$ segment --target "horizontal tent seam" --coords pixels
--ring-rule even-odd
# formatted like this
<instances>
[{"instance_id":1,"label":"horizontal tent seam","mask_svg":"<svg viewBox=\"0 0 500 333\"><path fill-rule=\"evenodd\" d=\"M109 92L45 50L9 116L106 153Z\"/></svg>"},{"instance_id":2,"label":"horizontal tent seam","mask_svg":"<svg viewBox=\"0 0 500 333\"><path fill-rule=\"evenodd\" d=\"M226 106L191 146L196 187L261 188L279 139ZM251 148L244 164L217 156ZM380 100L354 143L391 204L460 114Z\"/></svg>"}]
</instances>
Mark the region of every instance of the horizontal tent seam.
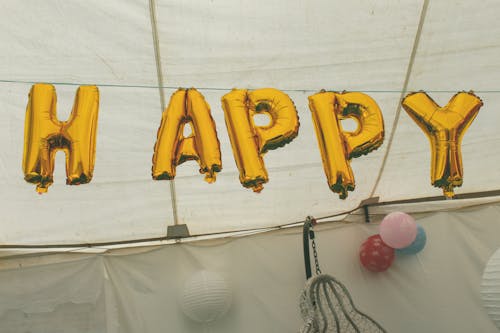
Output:
<instances>
[{"instance_id":1,"label":"horizontal tent seam","mask_svg":"<svg viewBox=\"0 0 500 333\"><path fill-rule=\"evenodd\" d=\"M25 244L0 244L0 249L55 249L59 248L64 249L77 248L81 249L86 248L96 248L110 246L133 244L168 241L179 243L183 240L197 239L201 237L216 236L225 237L229 237L244 233L250 234L278 230L291 227L302 226L305 220L275 226L236 230L234 231L220 232L192 235L188 237L175 238L175 239L165 236L141 239L136 239L116 241L89 243L61 244L35 244L31 245ZM368 207L386 206L390 205L409 204L450 200L450 201L494 197L500 196L500 189L497 190L456 194L453 199L448 199L443 196L437 196L398 200L392 201L379 202L377 197L364 200L356 207L350 210L335 214L321 217L314 217L319 221L351 214L361 209L365 209L365 214ZM326 221L321 223L343 222L343 218L342 220Z\"/></svg>"}]
</instances>

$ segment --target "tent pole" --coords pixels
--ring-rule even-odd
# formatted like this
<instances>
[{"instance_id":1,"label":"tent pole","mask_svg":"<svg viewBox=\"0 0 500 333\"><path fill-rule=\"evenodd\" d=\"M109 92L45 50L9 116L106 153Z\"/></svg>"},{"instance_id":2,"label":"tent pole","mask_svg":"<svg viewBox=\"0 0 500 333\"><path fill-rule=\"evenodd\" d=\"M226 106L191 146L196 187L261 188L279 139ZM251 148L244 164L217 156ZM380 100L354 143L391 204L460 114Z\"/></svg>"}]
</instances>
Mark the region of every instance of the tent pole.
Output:
<instances>
[{"instance_id":1,"label":"tent pole","mask_svg":"<svg viewBox=\"0 0 500 333\"><path fill-rule=\"evenodd\" d=\"M409 60L407 69L403 85L397 107L395 115L387 145L387 148L384 155L381 166L372 190L369 197L372 197L376 191L381 180L391 149L396 130L399 120L402 106L401 102L405 96L407 92L413 67L414 62L418 48L422 31L426 16L429 3L429 0L424 0L421 11L420 16L419 22L415 36L413 45Z\"/></svg>"},{"instance_id":2,"label":"tent pole","mask_svg":"<svg viewBox=\"0 0 500 333\"><path fill-rule=\"evenodd\" d=\"M156 4L155 0L149 0L150 17L156 64L158 86L160 98L161 109L162 113L166 108L163 76L163 72L161 62L161 58L158 34L156 8ZM169 181L174 225L167 226L167 239L189 237L189 232L186 224L179 224L175 183L173 179Z\"/></svg>"}]
</instances>

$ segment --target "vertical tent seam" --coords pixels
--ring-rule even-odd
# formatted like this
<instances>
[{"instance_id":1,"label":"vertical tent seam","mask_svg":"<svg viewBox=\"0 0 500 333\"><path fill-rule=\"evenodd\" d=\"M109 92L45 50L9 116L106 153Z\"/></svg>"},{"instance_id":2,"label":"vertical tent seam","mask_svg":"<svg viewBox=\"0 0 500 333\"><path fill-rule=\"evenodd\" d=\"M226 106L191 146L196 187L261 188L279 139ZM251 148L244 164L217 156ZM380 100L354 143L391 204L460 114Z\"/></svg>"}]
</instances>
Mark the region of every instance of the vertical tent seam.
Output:
<instances>
[{"instance_id":1,"label":"vertical tent seam","mask_svg":"<svg viewBox=\"0 0 500 333\"><path fill-rule=\"evenodd\" d=\"M161 63L160 49L159 42L157 25L156 6L156 0L149 0L149 8L151 25L154 48L157 74L158 88L160 97L161 111L165 110L165 99L163 79L163 73ZM171 200L173 212L174 225L178 225L178 219L177 204L175 184L173 179L169 181L170 184Z\"/></svg>"},{"instance_id":2,"label":"vertical tent seam","mask_svg":"<svg viewBox=\"0 0 500 333\"><path fill-rule=\"evenodd\" d=\"M424 0L422 8L418 26L415 37L408 65L404 82L401 92L395 116L387 146L387 147L379 172L375 183L371 192L369 196L371 198L374 194L377 189L384 171L391 148L395 133L399 120L401 112L402 107L401 102L406 94L408 88L409 82L413 67L414 62L419 44L422 31L428 8L429 0Z\"/></svg>"}]
</instances>

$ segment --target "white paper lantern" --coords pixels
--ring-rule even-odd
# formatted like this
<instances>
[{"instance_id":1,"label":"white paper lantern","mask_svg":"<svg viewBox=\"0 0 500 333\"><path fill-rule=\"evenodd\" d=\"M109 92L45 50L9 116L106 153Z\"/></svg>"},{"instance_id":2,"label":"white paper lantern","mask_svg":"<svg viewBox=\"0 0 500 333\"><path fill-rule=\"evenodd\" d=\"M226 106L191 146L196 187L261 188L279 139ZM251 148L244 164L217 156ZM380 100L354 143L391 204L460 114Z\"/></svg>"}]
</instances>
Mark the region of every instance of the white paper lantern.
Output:
<instances>
[{"instance_id":1,"label":"white paper lantern","mask_svg":"<svg viewBox=\"0 0 500 333\"><path fill-rule=\"evenodd\" d=\"M181 299L181 306L185 314L194 321L201 323L210 323L215 321L225 315L231 306L232 298L232 294L224 278L217 273L206 271L201 271L194 274L186 283L184 287Z\"/></svg>"},{"instance_id":2,"label":"white paper lantern","mask_svg":"<svg viewBox=\"0 0 500 333\"><path fill-rule=\"evenodd\" d=\"M480 291L483 304L486 309L489 316L500 330L500 249L497 250L490 258L483 273L482 281Z\"/></svg>"}]
</instances>

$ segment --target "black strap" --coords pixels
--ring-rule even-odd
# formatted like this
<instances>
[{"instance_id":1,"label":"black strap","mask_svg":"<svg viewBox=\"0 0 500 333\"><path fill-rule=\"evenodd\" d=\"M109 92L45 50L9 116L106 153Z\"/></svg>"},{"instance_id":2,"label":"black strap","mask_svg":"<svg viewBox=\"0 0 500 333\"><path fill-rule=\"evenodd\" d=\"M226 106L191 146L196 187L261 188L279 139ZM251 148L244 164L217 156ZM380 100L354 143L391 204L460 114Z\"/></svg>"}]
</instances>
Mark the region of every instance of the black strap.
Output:
<instances>
[{"instance_id":1,"label":"black strap","mask_svg":"<svg viewBox=\"0 0 500 333\"><path fill-rule=\"evenodd\" d=\"M312 278L311 264L310 260L310 256L309 239L313 221L314 220L312 217L308 216L304 224L303 229L303 243L304 259L306 275L306 279Z\"/></svg>"}]
</instances>

